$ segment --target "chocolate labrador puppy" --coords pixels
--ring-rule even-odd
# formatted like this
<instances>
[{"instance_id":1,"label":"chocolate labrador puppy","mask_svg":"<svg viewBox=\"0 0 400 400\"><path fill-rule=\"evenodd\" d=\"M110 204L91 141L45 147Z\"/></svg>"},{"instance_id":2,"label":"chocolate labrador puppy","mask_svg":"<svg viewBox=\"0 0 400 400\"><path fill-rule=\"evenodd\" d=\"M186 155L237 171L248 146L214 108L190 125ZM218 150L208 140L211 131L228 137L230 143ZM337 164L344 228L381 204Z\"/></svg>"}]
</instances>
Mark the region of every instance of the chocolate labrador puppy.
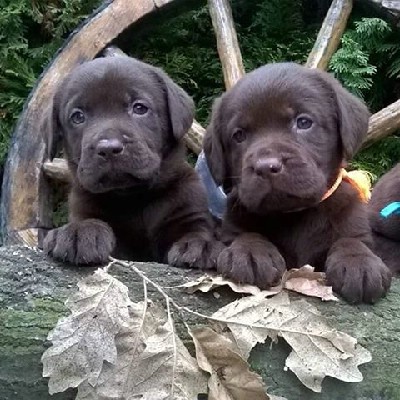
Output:
<instances>
[{"instance_id":1,"label":"chocolate labrador puppy","mask_svg":"<svg viewBox=\"0 0 400 400\"><path fill-rule=\"evenodd\" d=\"M222 185L227 195L227 210L223 218L222 239L227 246L218 257L217 268L220 273L238 282L255 284L264 289L278 282L285 269L311 264L318 270L325 270L328 284L350 302L374 302L386 293L391 284L391 273L379 257L370 250L371 234L366 209L353 185L339 179L341 168L357 151L367 133L369 114L367 107L359 100L345 90L336 80L326 73L290 63L283 63L264 66L246 75L214 104L212 119L204 141L204 150L209 167L217 184Z\"/></svg>"},{"instance_id":2,"label":"chocolate labrador puppy","mask_svg":"<svg viewBox=\"0 0 400 400\"><path fill-rule=\"evenodd\" d=\"M129 57L98 58L80 65L65 79L56 92L44 129L49 136L50 159L55 155L57 134L61 136L72 179L72 187L69 200L69 224L49 232L44 242L44 251L58 260L75 264L100 264L106 262L110 255L137 260L150 260L169 263L176 266L209 267L211 261L209 254L212 244L212 228L204 189L196 173L186 162L184 145L182 140L192 123L194 105L188 95L161 70Z\"/></svg>"},{"instance_id":3,"label":"chocolate labrador puppy","mask_svg":"<svg viewBox=\"0 0 400 400\"><path fill-rule=\"evenodd\" d=\"M400 274L400 177L400 164L398 164L379 179L374 187L369 204L370 223L372 228L375 248L375 253L379 255L393 273Z\"/></svg>"}]
</instances>

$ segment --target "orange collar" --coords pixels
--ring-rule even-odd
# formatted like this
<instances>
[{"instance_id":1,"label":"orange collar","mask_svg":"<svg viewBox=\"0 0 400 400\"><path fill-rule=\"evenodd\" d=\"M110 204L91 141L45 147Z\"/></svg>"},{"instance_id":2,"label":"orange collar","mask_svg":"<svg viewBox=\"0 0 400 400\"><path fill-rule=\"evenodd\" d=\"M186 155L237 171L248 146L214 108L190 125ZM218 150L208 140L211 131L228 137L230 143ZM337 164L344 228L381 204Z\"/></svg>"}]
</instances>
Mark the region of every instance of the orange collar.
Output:
<instances>
[{"instance_id":1,"label":"orange collar","mask_svg":"<svg viewBox=\"0 0 400 400\"><path fill-rule=\"evenodd\" d=\"M338 188L342 181L344 181L352 185L356 189L361 200L365 203L369 201L371 184L369 177L364 171L360 171L356 170L354 171L348 172L343 168L341 168L337 178L333 185L330 188L323 196L320 202L324 201L332 195Z\"/></svg>"},{"instance_id":2,"label":"orange collar","mask_svg":"<svg viewBox=\"0 0 400 400\"><path fill-rule=\"evenodd\" d=\"M323 196L320 201L321 202L322 202L331 196L337 189L341 183L343 179L344 173L346 172L345 169L341 168L337 178L333 185L327 191Z\"/></svg>"}]
</instances>

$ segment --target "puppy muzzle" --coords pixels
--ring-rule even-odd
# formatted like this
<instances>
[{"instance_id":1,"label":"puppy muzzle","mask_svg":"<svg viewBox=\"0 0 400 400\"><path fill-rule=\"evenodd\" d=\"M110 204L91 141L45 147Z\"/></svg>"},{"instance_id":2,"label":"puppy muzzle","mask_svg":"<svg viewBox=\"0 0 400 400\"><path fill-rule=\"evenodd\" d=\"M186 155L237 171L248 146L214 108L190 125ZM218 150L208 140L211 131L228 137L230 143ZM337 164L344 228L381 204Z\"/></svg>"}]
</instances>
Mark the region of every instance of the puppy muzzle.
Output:
<instances>
[{"instance_id":1,"label":"puppy muzzle","mask_svg":"<svg viewBox=\"0 0 400 400\"><path fill-rule=\"evenodd\" d=\"M158 172L160 167L161 161L160 156L146 145L142 140L132 141L125 141L116 135L111 137L102 136L96 140L92 140L82 144L81 156L78 167L77 174L79 180L83 186L92 192L103 192L118 189L123 189L135 186L149 183Z\"/></svg>"}]
</instances>

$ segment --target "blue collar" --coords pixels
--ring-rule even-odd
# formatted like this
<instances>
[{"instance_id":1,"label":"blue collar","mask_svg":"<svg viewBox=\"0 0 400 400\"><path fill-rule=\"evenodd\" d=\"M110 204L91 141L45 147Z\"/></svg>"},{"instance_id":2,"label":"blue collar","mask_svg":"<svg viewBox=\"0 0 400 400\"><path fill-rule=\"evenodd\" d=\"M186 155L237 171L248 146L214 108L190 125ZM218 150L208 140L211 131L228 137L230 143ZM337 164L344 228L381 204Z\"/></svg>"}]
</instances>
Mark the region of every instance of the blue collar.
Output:
<instances>
[{"instance_id":1,"label":"blue collar","mask_svg":"<svg viewBox=\"0 0 400 400\"><path fill-rule=\"evenodd\" d=\"M195 167L196 171L200 177L206 190L208 201L208 206L211 213L216 219L221 219L226 209L227 197L221 186L218 186L215 182L208 167L206 159L203 150L199 155Z\"/></svg>"},{"instance_id":2,"label":"blue collar","mask_svg":"<svg viewBox=\"0 0 400 400\"><path fill-rule=\"evenodd\" d=\"M400 202L394 202L390 203L386 206L380 211L380 215L385 218L387 218L393 214L400 214Z\"/></svg>"}]
</instances>

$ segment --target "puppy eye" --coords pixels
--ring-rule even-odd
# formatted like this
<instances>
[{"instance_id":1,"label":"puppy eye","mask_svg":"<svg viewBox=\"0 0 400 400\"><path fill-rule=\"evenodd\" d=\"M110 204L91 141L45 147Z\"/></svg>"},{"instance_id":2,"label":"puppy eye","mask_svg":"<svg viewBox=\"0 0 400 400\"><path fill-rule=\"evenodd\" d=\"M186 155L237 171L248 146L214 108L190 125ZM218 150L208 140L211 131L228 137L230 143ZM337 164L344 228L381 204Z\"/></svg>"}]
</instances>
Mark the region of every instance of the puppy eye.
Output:
<instances>
[{"instance_id":1,"label":"puppy eye","mask_svg":"<svg viewBox=\"0 0 400 400\"><path fill-rule=\"evenodd\" d=\"M142 103L138 102L137 102L133 104L133 108L132 108L134 113L139 115L143 115L147 113L148 111L148 107Z\"/></svg>"},{"instance_id":2,"label":"puppy eye","mask_svg":"<svg viewBox=\"0 0 400 400\"><path fill-rule=\"evenodd\" d=\"M298 117L296 122L297 126L298 129L302 130L306 130L311 128L313 124L313 122L310 118L306 117Z\"/></svg>"},{"instance_id":3,"label":"puppy eye","mask_svg":"<svg viewBox=\"0 0 400 400\"><path fill-rule=\"evenodd\" d=\"M70 119L74 124L81 124L85 122L85 117L84 113L80 110L76 110L71 114Z\"/></svg>"},{"instance_id":4,"label":"puppy eye","mask_svg":"<svg viewBox=\"0 0 400 400\"><path fill-rule=\"evenodd\" d=\"M234 141L238 142L236 143L241 143L246 140L247 136L245 132L241 129L236 129L233 133L232 137Z\"/></svg>"}]
</instances>

